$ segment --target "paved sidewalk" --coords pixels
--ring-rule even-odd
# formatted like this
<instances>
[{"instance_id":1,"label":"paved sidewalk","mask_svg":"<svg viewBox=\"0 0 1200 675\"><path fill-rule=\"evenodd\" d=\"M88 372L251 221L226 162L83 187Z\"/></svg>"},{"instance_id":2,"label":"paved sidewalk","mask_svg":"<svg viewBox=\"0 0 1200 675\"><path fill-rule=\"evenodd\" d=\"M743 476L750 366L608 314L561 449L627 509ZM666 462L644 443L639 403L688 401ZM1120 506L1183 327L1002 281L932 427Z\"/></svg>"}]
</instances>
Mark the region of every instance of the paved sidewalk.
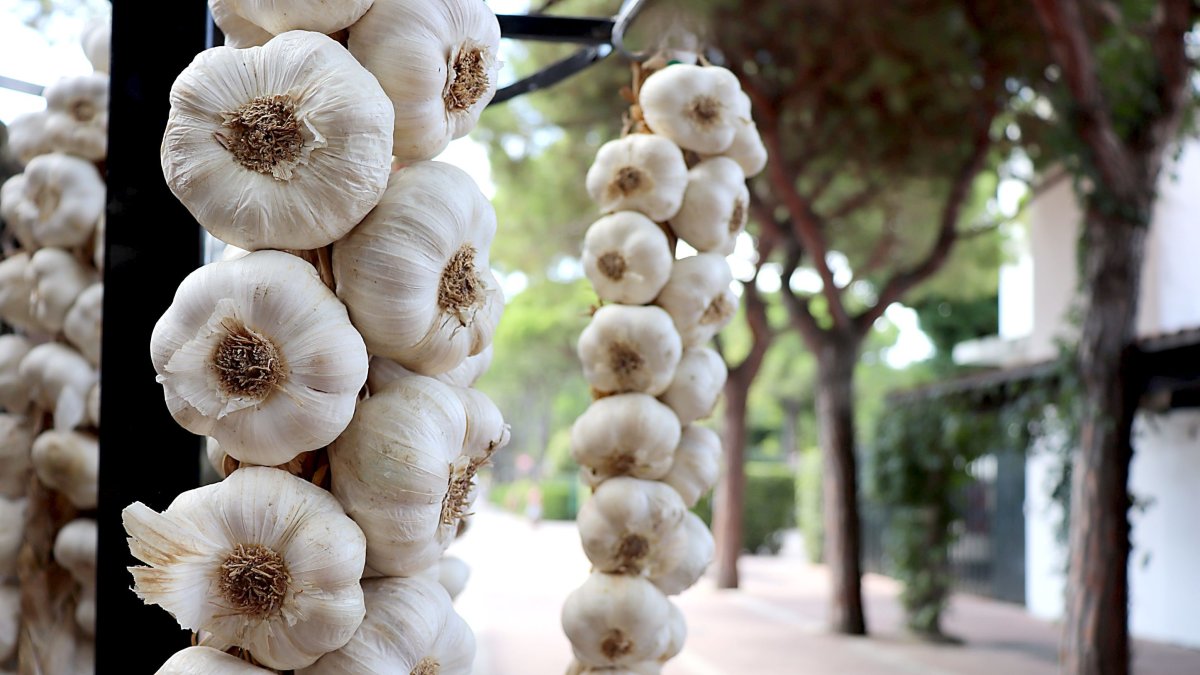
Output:
<instances>
[{"instance_id":1,"label":"paved sidewalk","mask_svg":"<svg viewBox=\"0 0 1200 675\"><path fill-rule=\"evenodd\" d=\"M871 638L837 637L824 632L825 571L794 556L744 558L741 567L743 587L740 591L718 591L707 579L675 599L688 619L689 635L684 652L664 668L665 675L884 675L1052 675L1056 672L1057 626L1029 617L1020 607L969 596L955 596L943 625L966 642L961 646L932 645L907 638L902 629L897 584L884 577L868 575L864 587ZM473 576L455 606L476 632L479 648L474 675L562 675L570 659L570 648L558 625L562 599L585 580L589 565L580 549L574 523L544 523L535 527L518 517L482 507L469 533L449 551L469 562ZM1200 652L1164 645L1138 642L1134 649L1136 675L1200 675Z\"/></svg>"}]
</instances>

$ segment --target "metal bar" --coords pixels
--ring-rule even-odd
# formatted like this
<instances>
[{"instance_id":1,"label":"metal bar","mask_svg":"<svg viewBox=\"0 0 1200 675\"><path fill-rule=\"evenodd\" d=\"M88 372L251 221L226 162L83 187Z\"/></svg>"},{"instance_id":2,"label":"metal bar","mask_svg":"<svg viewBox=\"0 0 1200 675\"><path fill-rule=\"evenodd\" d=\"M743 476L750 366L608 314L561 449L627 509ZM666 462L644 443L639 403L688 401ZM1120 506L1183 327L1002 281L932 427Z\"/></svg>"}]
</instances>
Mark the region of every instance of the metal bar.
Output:
<instances>
[{"instance_id":1,"label":"metal bar","mask_svg":"<svg viewBox=\"0 0 1200 675\"><path fill-rule=\"evenodd\" d=\"M537 15L498 15L502 37L521 40L598 45L610 45L615 21L610 18L586 18Z\"/></svg>"},{"instance_id":2,"label":"metal bar","mask_svg":"<svg viewBox=\"0 0 1200 675\"><path fill-rule=\"evenodd\" d=\"M0 75L0 88L8 89L37 96L41 96L46 88L42 85L39 85L18 79Z\"/></svg>"},{"instance_id":3,"label":"metal bar","mask_svg":"<svg viewBox=\"0 0 1200 675\"><path fill-rule=\"evenodd\" d=\"M200 438L185 431L171 419L147 353L153 325L168 306L181 279L200 264L200 228L166 187L160 168L159 148L169 108L168 93L176 77L206 45L208 14L205 0L176 0L170 20L159 22L154 31L145 31L145 14L138 3L113 3L109 151L107 162L108 193L101 407L97 610L96 661L97 673L153 673L174 652L188 645L189 637L161 607L144 605L131 591L132 579L126 567L138 563L128 552L120 511L135 500L157 509L165 508L178 494L199 485Z\"/></svg>"},{"instance_id":4,"label":"metal bar","mask_svg":"<svg viewBox=\"0 0 1200 675\"><path fill-rule=\"evenodd\" d=\"M489 105L501 103L518 96L551 86L574 75L608 56L613 51L611 47L604 45L584 48L568 58L561 60L537 73L498 90Z\"/></svg>"}]
</instances>

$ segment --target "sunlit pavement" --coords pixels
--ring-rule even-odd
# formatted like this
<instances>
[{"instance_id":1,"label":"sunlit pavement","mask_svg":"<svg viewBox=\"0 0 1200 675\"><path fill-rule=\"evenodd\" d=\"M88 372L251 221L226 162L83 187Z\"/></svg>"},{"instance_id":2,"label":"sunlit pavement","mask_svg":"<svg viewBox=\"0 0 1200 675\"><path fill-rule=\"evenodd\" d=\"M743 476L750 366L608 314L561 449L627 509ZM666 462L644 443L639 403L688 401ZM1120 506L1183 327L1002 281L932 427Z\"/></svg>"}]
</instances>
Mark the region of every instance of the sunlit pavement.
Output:
<instances>
[{"instance_id":1,"label":"sunlit pavement","mask_svg":"<svg viewBox=\"0 0 1200 675\"><path fill-rule=\"evenodd\" d=\"M975 674L1038 675L1056 673L1057 626L1030 618L1020 607L969 596L954 597L943 625L966 643L960 646L939 646L915 641L902 633L896 583L884 577L867 576L865 588L871 639L830 636L823 628L826 585L824 571L793 553L775 557L745 557L741 563L742 590L718 591L707 579L675 599L688 619L689 635L684 652L664 668L665 675L871 675L897 673L919 675ZM562 599L585 580L589 565L581 550L573 523L548 522L533 527L526 519L481 506L469 531L450 551L470 564L473 576L455 606L474 629L479 644L474 675L562 675L570 661L570 648L558 625ZM1134 672L1140 675L1195 675L1200 672L1200 652L1157 644L1137 643Z\"/></svg>"}]
</instances>

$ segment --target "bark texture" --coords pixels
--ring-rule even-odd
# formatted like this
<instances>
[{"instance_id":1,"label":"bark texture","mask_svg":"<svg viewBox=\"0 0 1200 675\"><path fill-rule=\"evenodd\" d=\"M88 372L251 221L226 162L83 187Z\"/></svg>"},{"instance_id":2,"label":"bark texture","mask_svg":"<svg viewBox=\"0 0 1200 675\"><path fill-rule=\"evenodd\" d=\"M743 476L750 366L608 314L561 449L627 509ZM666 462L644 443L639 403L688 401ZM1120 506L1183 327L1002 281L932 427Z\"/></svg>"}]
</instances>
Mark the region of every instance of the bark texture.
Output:
<instances>
[{"instance_id":1,"label":"bark texture","mask_svg":"<svg viewBox=\"0 0 1200 675\"><path fill-rule=\"evenodd\" d=\"M725 405L722 434L724 464L723 473L715 495L716 502L713 514L713 530L717 548L716 583L718 588L729 589L739 587L738 562L742 545L745 480L744 460L746 409L748 387L730 377L724 389Z\"/></svg>"}]
</instances>

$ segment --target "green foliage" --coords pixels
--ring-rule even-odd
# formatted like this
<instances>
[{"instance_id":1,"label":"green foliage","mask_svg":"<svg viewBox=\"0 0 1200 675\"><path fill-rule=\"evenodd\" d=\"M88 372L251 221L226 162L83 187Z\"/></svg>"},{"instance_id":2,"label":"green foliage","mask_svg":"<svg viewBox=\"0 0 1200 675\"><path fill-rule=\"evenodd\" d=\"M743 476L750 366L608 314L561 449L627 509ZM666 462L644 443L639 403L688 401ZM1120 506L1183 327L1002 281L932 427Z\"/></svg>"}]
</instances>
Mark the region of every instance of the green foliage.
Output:
<instances>
[{"instance_id":1,"label":"green foliage","mask_svg":"<svg viewBox=\"0 0 1200 675\"><path fill-rule=\"evenodd\" d=\"M493 484L488 493L489 501L499 507L514 513L526 515L530 500L531 492L536 488L540 494L541 506L541 519L570 521L575 519L580 501L581 488L575 475L560 475L536 481L528 479L519 479L511 482Z\"/></svg>"},{"instance_id":2,"label":"green foliage","mask_svg":"<svg viewBox=\"0 0 1200 675\"><path fill-rule=\"evenodd\" d=\"M810 562L817 564L824 562L824 528L822 510L823 486L822 475L823 465L819 448L815 447L808 447L801 453L799 468L796 475L796 520L803 537L805 552Z\"/></svg>"},{"instance_id":3,"label":"green foliage","mask_svg":"<svg viewBox=\"0 0 1200 675\"><path fill-rule=\"evenodd\" d=\"M997 295L967 300L959 300L931 294L912 306L917 313L922 331L926 333L935 346L935 360L944 367L952 365L952 353L954 346L963 341L997 334L999 329L999 308Z\"/></svg>"},{"instance_id":4,"label":"green foliage","mask_svg":"<svg viewBox=\"0 0 1200 675\"><path fill-rule=\"evenodd\" d=\"M746 480L743 517L742 549L751 553L778 553L781 546L783 531L794 526L795 479L792 470L786 465L780 463L751 461L746 464ZM707 495L697 504L694 510L710 527L712 522L712 510L711 495Z\"/></svg>"}]
</instances>

